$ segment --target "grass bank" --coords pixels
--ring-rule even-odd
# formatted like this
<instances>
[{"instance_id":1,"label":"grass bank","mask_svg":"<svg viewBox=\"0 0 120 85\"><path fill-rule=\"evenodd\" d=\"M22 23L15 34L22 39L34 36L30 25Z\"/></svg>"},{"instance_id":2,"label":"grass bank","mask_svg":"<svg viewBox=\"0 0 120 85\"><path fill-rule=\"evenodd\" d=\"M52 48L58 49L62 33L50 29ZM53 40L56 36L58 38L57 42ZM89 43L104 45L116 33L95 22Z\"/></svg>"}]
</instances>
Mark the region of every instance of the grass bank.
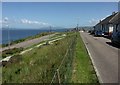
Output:
<instances>
[{"instance_id":1,"label":"grass bank","mask_svg":"<svg viewBox=\"0 0 120 85\"><path fill-rule=\"evenodd\" d=\"M72 70L70 70L72 65L73 50L70 50L68 52L66 56L66 53L70 46L71 46L71 49L75 46L72 45L76 45L74 43L72 44L70 43L74 42L75 34L74 36L74 32L72 35L68 34L64 39L57 41L50 45L46 45L35 49L24 54L20 56L14 56L17 58L15 58L6 64L7 65L3 67L3 78L2 82L5 83L50 83L54 75L54 74L61 63L64 57L67 56L60 69L60 76L61 82L67 82L71 77L68 75L72 73ZM56 77L53 82L53 83L57 83L58 81L57 74Z\"/></svg>"},{"instance_id":2,"label":"grass bank","mask_svg":"<svg viewBox=\"0 0 120 85\"><path fill-rule=\"evenodd\" d=\"M23 48L14 48L12 49L8 49L2 52L2 54L0 53L2 56L2 58L5 58L14 54L21 53L19 52L23 51Z\"/></svg>"},{"instance_id":3,"label":"grass bank","mask_svg":"<svg viewBox=\"0 0 120 85\"><path fill-rule=\"evenodd\" d=\"M98 78L97 77L91 61L89 56L87 52L83 42L79 33L77 35L77 42L75 52L73 63L73 70L71 82L74 83L93 83L93 85L96 85L98 82Z\"/></svg>"},{"instance_id":4,"label":"grass bank","mask_svg":"<svg viewBox=\"0 0 120 85\"><path fill-rule=\"evenodd\" d=\"M56 33L55 35L51 37L50 35L50 39L42 41L39 43L33 45L26 48L16 48L4 50L2 53L2 58L4 58L10 56L14 54L19 53L24 50L26 50L30 48L32 48L36 46L49 40L49 41L54 40L59 38L63 38L63 36L64 38L63 33ZM1 53L0 52L0 54L1 54Z\"/></svg>"}]
</instances>

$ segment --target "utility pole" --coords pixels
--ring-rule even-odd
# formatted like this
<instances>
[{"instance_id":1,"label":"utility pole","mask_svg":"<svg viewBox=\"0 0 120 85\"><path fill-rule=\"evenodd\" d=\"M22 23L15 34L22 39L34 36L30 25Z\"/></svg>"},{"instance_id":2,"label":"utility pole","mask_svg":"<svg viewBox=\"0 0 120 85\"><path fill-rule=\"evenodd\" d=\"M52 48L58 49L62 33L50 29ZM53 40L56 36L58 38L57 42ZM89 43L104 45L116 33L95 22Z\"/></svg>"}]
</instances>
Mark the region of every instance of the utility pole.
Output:
<instances>
[{"instance_id":1,"label":"utility pole","mask_svg":"<svg viewBox=\"0 0 120 85\"><path fill-rule=\"evenodd\" d=\"M9 25L7 25L8 31L8 49L10 49L10 34Z\"/></svg>"},{"instance_id":2,"label":"utility pole","mask_svg":"<svg viewBox=\"0 0 120 85\"><path fill-rule=\"evenodd\" d=\"M50 38L51 28L52 28L50 25L49 34L49 40Z\"/></svg>"},{"instance_id":3,"label":"utility pole","mask_svg":"<svg viewBox=\"0 0 120 85\"><path fill-rule=\"evenodd\" d=\"M79 28L79 16L77 19L77 32Z\"/></svg>"},{"instance_id":4,"label":"utility pole","mask_svg":"<svg viewBox=\"0 0 120 85\"><path fill-rule=\"evenodd\" d=\"M49 38L46 43L46 45L48 45L50 40L50 36L51 30L51 25L49 28L48 34L49 32L48 36L49 35L48 39Z\"/></svg>"},{"instance_id":5,"label":"utility pole","mask_svg":"<svg viewBox=\"0 0 120 85\"><path fill-rule=\"evenodd\" d=\"M8 32L8 49L10 49L10 33L8 21L8 18L5 18L4 20L7 25L6 25Z\"/></svg>"},{"instance_id":6,"label":"utility pole","mask_svg":"<svg viewBox=\"0 0 120 85\"><path fill-rule=\"evenodd\" d=\"M51 25L49 28L49 39L50 41L51 29Z\"/></svg>"}]
</instances>

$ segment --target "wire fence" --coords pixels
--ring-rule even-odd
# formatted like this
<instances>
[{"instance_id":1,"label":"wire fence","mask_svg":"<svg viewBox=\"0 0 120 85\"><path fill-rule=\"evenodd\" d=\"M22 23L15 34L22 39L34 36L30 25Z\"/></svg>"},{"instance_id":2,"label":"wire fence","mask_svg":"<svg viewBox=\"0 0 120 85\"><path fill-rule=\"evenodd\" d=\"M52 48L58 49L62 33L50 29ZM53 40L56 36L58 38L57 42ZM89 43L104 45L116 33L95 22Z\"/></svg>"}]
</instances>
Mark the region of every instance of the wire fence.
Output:
<instances>
[{"instance_id":1,"label":"wire fence","mask_svg":"<svg viewBox=\"0 0 120 85\"><path fill-rule=\"evenodd\" d=\"M56 70L52 79L50 83L50 85L51 85L55 83L59 83L59 85L61 85L63 83L68 83L70 81L72 73L72 63L74 55L74 50L76 43L76 39L77 35L74 35L72 38L68 48L65 55L62 60L60 64Z\"/></svg>"},{"instance_id":2,"label":"wire fence","mask_svg":"<svg viewBox=\"0 0 120 85\"><path fill-rule=\"evenodd\" d=\"M70 32L66 33L66 37L60 40L55 41L54 43L46 45L46 44L35 49L31 51L26 53L27 54L22 55L22 60L21 60L18 62L15 61L15 65L14 63L9 63L8 66L10 66L10 65L15 68L5 68L3 69L4 75L2 76L3 78L2 82L18 82L31 83L35 82L40 83L50 83L50 85L52 85L56 83L58 84L69 83L70 79L71 81L72 71L72 64L74 55L74 51L76 43L76 40L77 38L75 33L68 33ZM9 74L10 73L12 74ZM10 76L12 77L9 77Z\"/></svg>"}]
</instances>

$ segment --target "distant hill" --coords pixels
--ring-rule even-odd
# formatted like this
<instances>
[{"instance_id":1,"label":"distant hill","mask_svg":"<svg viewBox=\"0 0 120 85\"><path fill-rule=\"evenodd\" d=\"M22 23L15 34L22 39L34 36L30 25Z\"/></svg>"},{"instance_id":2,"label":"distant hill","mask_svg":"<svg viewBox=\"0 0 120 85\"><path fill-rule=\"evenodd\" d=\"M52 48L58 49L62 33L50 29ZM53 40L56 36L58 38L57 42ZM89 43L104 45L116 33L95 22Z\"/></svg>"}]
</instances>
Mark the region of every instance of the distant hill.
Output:
<instances>
[{"instance_id":1,"label":"distant hill","mask_svg":"<svg viewBox=\"0 0 120 85\"><path fill-rule=\"evenodd\" d=\"M79 29L90 30L94 29L93 28L93 26L82 26L84 27L79 27Z\"/></svg>"}]
</instances>

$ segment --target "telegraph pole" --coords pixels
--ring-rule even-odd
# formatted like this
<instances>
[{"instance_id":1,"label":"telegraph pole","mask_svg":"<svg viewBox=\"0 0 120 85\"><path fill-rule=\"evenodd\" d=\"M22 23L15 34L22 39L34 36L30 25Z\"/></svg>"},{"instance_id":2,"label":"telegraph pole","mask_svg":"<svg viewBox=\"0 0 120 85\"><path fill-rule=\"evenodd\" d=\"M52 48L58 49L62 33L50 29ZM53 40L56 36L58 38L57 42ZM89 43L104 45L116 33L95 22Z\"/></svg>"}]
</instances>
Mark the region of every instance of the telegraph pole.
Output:
<instances>
[{"instance_id":1,"label":"telegraph pole","mask_svg":"<svg viewBox=\"0 0 120 85\"><path fill-rule=\"evenodd\" d=\"M9 29L8 18L5 18L4 21L5 21L7 25L6 25L8 32L8 49L10 49L10 30Z\"/></svg>"},{"instance_id":2,"label":"telegraph pole","mask_svg":"<svg viewBox=\"0 0 120 85\"><path fill-rule=\"evenodd\" d=\"M49 39L50 41L50 37L51 29L51 25L49 28Z\"/></svg>"},{"instance_id":3,"label":"telegraph pole","mask_svg":"<svg viewBox=\"0 0 120 85\"><path fill-rule=\"evenodd\" d=\"M79 16L77 19L77 32L79 28Z\"/></svg>"},{"instance_id":4,"label":"telegraph pole","mask_svg":"<svg viewBox=\"0 0 120 85\"><path fill-rule=\"evenodd\" d=\"M49 35L48 39L46 43L46 45L48 45L50 40L50 36L51 30L51 25L49 28L48 34L49 32L48 36Z\"/></svg>"},{"instance_id":5,"label":"telegraph pole","mask_svg":"<svg viewBox=\"0 0 120 85\"><path fill-rule=\"evenodd\" d=\"M7 25L8 31L8 49L10 49L10 34L9 25Z\"/></svg>"}]
</instances>

